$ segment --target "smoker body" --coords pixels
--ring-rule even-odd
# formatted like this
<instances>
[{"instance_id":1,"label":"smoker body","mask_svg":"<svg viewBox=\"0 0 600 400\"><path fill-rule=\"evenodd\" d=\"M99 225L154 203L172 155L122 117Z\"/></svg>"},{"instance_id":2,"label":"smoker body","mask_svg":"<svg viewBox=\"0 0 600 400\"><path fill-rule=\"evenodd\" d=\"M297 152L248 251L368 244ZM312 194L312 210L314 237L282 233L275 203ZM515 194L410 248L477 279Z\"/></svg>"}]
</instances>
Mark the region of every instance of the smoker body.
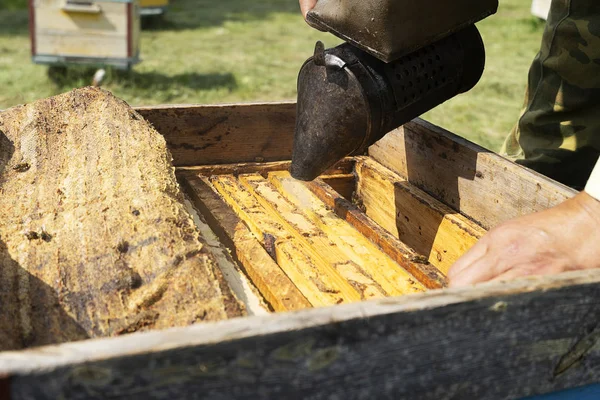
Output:
<instances>
[{"instance_id":1,"label":"smoker body","mask_svg":"<svg viewBox=\"0 0 600 400\"><path fill-rule=\"evenodd\" d=\"M296 179L312 180L344 156L362 154L367 147L383 137L386 133L459 94L468 91L480 80L485 64L485 52L482 38L473 23L497 11L497 1L483 1L461 0L457 4L430 0L419 3L402 1L345 2L320 0L313 11L308 13L307 20L312 26L329 31L349 41L333 49L325 50L318 44L314 55L302 66L298 80L298 115L291 172Z\"/></svg>"}]
</instances>

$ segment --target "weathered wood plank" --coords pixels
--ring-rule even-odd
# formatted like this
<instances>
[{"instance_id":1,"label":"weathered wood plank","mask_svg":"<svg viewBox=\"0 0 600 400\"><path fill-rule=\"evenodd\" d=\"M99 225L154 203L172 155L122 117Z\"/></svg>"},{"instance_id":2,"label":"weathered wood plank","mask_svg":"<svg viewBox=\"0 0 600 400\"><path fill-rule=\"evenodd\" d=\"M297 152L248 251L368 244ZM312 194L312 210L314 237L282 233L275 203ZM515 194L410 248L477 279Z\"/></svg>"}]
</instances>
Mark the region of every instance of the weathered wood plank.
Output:
<instances>
[{"instance_id":1,"label":"weathered wood plank","mask_svg":"<svg viewBox=\"0 0 600 400\"><path fill-rule=\"evenodd\" d=\"M339 216L344 219L360 232L368 238L400 265L414 276L426 287L430 289L436 289L447 286L447 279L439 270L430 264L424 257L419 255L412 249L385 230L362 212L359 208L346 199L321 180L317 180L306 184L310 190Z\"/></svg>"},{"instance_id":2,"label":"weathered wood plank","mask_svg":"<svg viewBox=\"0 0 600 400\"><path fill-rule=\"evenodd\" d=\"M266 198L282 195L296 207L296 212L300 212L314 225L307 230L307 226L295 225L295 218L288 220L296 229L299 233L298 240L305 240L321 254L336 265L336 269L347 279L369 287L377 286L376 297L381 297L382 292L392 296L423 291L424 287L414 277L378 248L351 225L331 210L301 182L292 178L288 172L273 172L268 174L269 180L278 189L277 193L265 182L255 182L254 188ZM348 265L343 270L342 265Z\"/></svg>"},{"instance_id":3,"label":"weathered wood plank","mask_svg":"<svg viewBox=\"0 0 600 400\"><path fill-rule=\"evenodd\" d=\"M244 267L245 271L259 291L275 311L292 311L311 307L311 305L294 284L275 262L241 220L223 200L215 192L208 181L192 173L180 173L182 182L186 188L189 196L223 243L234 252L234 256Z\"/></svg>"},{"instance_id":4,"label":"weathered wood plank","mask_svg":"<svg viewBox=\"0 0 600 400\"><path fill-rule=\"evenodd\" d=\"M387 294L381 283L375 281L372 276L352 259L348 259L339 247L339 243L335 242L315 224L301 212L300 208L281 195L273 185L259 175L245 175L240 177L240 181L249 191L255 195L260 204L272 214L277 216L281 224L292 236L292 240L313 255L314 259L321 259L326 267L336 272L355 292L359 294L359 299L378 297L385 297Z\"/></svg>"},{"instance_id":5,"label":"weathered wood plank","mask_svg":"<svg viewBox=\"0 0 600 400\"><path fill-rule=\"evenodd\" d=\"M211 182L220 194L246 224L255 236L262 239L263 245L291 280L314 307L361 300L361 296L336 270L334 266L331 265L305 243L297 241L277 213L270 210L242 184L234 176L216 176L211 178Z\"/></svg>"},{"instance_id":6,"label":"weathered wood plank","mask_svg":"<svg viewBox=\"0 0 600 400\"><path fill-rule=\"evenodd\" d=\"M176 167L178 171L191 172L199 176L204 176L208 177L216 175L230 175L237 176L241 174L256 173L266 173L271 171L288 170L291 164L291 161L277 161L273 162L251 162L227 164L218 164Z\"/></svg>"},{"instance_id":7,"label":"weathered wood plank","mask_svg":"<svg viewBox=\"0 0 600 400\"><path fill-rule=\"evenodd\" d=\"M357 195L365 209L367 215L399 239L417 252L426 256L430 263L446 274L455 261L479 240L485 234L485 230L414 186L398 175L369 158L362 158L356 163L357 183Z\"/></svg>"},{"instance_id":8,"label":"weathered wood plank","mask_svg":"<svg viewBox=\"0 0 600 400\"><path fill-rule=\"evenodd\" d=\"M10 375L9 388L13 399L79 399L120 397L143 399L148 397L187 398L192 392L207 398L246 398L250 399L289 398L331 399L413 398L439 400L463 398L492 399L511 399L600 382L600 348L597 337L600 271L581 271L548 277L534 277L506 283L488 283L471 288L447 290L269 316L245 318L114 338L67 344L25 352L0 354L0 375ZM591 339L591 347L562 374L555 375L556 366L571 356L580 344Z\"/></svg>"},{"instance_id":9,"label":"weathered wood plank","mask_svg":"<svg viewBox=\"0 0 600 400\"><path fill-rule=\"evenodd\" d=\"M454 209L474 220L487 230L502 222L519 216L543 210L560 203L574 195L575 191L537 173L513 163L500 156L425 121L417 119L392 132L369 149L369 155L388 168L399 174L413 184Z\"/></svg>"},{"instance_id":10,"label":"weathered wood plank","mask_svg":"<svg viewBox=\"0 0 600 400\"><path fill-rule=\"evenodd\" d=\"M600 349L596 305L600 284L599 271L582 271L554 277L533 278L507 283L492 283L466 289L435 291L423 294L276 315L265 318L238 319L219 323L130 335L120 338L96 340L0 355L0 398L63 398L150 397L187 398L192 393L211 398L333 398L412 398L435 399L466 398L491 399L516 398L600 381ZM574 193L542 178L538 194L527 181L530 173L509 177L515 166L499 158L495 168L486 154L474 154L477 165L469 182L458 178L466 162L465 151L483 150L447 133L440 134L431 129L418 134L426 138L419 147L417 134L413 133L413 144L417 149L405 164L414 166L415 158L422 163L418 171L405 169L407 178L432 186L441 199L457 208L472 210L486 223L502 220L506 215L523 213L522 205L533 198L539 208L545 200L558 202ZM502 211L502 216L486 215L491 205L476 199L489 187L499 197L508 181L513 197L523 186L530 199L519 197L516 209L508 202L491 210ZM490 180L485 168L496 172L497 166L508 169L508 174ZM440 148L457 151L459 162L437 157L445 153ZM383 151L385 161L394 164L398 149ZM179 148L191 161L199 150ZM455 183L445 188L451 193L444 193L444 183Z\"/></svg>"},{"instance_id":11,"label":"weathered wood plank","mask_svg":"<svg viewBox=\"0 0 600 400\"><path fill-rule=\"evenodd\" d=\"M144 118L154 125L155 129L163 135L173 156L174 166L186 166L251 162L278 161L291 159L296 108L295 103L287 103L197 106L192 105L176 106L140 107L136 109Z\"/></svg>"},{"instance_id":12,"label":"weathered wood plank","mask_svg":"<svg viewBox=\"0 0 600 400\"><path fill-rule=\"evenodd\" d=\"M223 175L234 175L258 173L264 176L269 172L274 171L288 171L291 165L291 161L277 161L275 162L257 162L243 163L203 165L195 166L179 167L178 170L183 171L190 171L202 176ZM342 160L329 169L325 171L324 175L333 179L341 179L344 175L352 173L354 166L355 159L352 157L347 157Z\"/></svg>"},{"instance_id":13,"label":"weathered wood plank","mask_svg":"<svg viewBox=\"0 0 600 400\"><path fill-rule=\"evenodd\" d=\"M347 174L323 175L320 177L322 181L331 187L343 197L349 200L351 200L356 189L356 177L352 172Z\"/></svg>"},{"instance_id":14,"label":"weathered wood plank","mask_svg":"<svg viewBox=\"0 0 600 400\"><path fill-rule=\"evenodd\" d=\"M186 209L192 218L201 236L200 240L205 250L213 256L227 283L238 300L244 304L246 311L248 315L265 315L269 313L269 307L265 302L259 291L234 261L231 256L230 252L221 240L211 228L205 220L204 216L200 214L191 201L187 197L185 203Z\"/></svg>"}]
</instances>

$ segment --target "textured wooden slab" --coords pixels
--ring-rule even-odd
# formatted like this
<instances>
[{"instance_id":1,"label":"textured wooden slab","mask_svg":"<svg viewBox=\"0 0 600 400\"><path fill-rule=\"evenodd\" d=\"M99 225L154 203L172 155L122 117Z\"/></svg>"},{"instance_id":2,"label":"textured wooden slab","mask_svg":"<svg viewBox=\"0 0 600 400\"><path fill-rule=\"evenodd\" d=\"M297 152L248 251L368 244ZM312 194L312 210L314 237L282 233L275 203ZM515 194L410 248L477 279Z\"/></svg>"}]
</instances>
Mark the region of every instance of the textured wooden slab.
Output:
<instances>
[{"instance_id":1,"label":"textured wooden slab","mask_svg":"<svg viewBox=\"0 0 600 400\"><path fill-rule=\"evenodd\" d=\"M538 212L556 205L575 195L576 191L533 171L518 165L498 155L423 120L417 119L388 134L369 149L369 154L372 158L453 209L467 216L486 229L490 229L504 221L520 216Z\"/></svg>"},{"instance_id":2,"label":"textured wooden slab","mask_svg":"<svg viewBox=\"0 0 600 400\"><path fill-rule=\"evenodd\" d=\"M273 103L271 104L250 104L195 106L194 105L180 106L141 107L137 109L141 115L151 123L166 138L168 146L174 157L174 166L194 166L200 163L205 165L250 162L278 161L291 159L296 107L296 103Z\"/></svg>"},{"instance_id":3,"label":"textured wooden slab","mask_svg":"<svg viewBox=\"0 0 600 400\"><path fill-rule=\"evenodd\" d=\"M336 272L335 266L330 264L319 255L315 250L305 243L297 240L294 230L284 224L278 213L261 204L260 198L256 196L244 187L235 177L225 175L212 178L211 182L225 200L249 227L255 237L260 238L265 248L286 274L313 306L320 306L331 305L360 300L360 294ZM299 217L297 222L308 224Z\"/></svg>"},{"instance_id":4,"label":"textured wooden slab","mask_svg":"<svg viewBox=\"0 0 600 400\"><path fill-rule=\"evenodd\" d=\"M186 196L185 205L200 233L201 237L200 239L203 246L212 256L215 260L226 281L236 298L242 303L246 310L247 316L258 315L267 315L270 311L269 307L256 287L246 274L241 270L240 266L233 258L231 252L212 229L202 214L198 210L195 204Z\"/></svg>"},{"instance_id":5,"label":"textured wooden slab","mask_svg":"<svg viewBox=\"0 0 600 400\"><path fill-rule=\"evenodd\" d=\"M0 353L0 383L6 375L3 388L11 399L144 399L152 398L187 399L194 396L211 399L332 399L507 400L600 382L600 349L597 300L599 294L600 270L584 270L553 276L533 277L511 282L493 282L468 288L433 291L417 295L375 300L261 317L241 318L158 332L146 332L87 343L71 343L23 352Z\"/></svg>"},{"instance_id":6,"label":"textured wooden slab","mask_svg":"<svg viewBox=\"0 0 600 400\"><path fill-rule=\"evenodd\" d=\"M240 318L161 331L142 332L120 337L64 344L25 351L0 353L0 398L20 399L93 398L203 397L210 398L330 398L513 399L598 382L600 355L597 302L600 280L597 269L544 277L530 277L516 282L494 282L467 288L431 291L424 293L251 318ZM560 202L575 193L429 124L418 121L377 144L373 156L416 186L487 228L505 219ZM181 113L173 106L144 109L145 115L159 123L161 133L180 145L175 155L194 164L212 158L231 163L241 162L240 156L280 160L290 157L294 107L289 104L263 106L278 112L252 110L258 106L186 106ZM341 217L374 241L387 254L401 253L395 258L401 265L429 276L426 262L391 235L371 235L382 230L353 203L334 193L330 186L320 183L309 188ZM210 219L204 214L210 227L227 226L237 246L231 250L245 267L261 257L272 258L239 218ZM215 216L221 216L206 198L234 212L210 187L210 196L201 198ZM224 170L226 174L255 173L268 177L256 163L250 169ZM262 123L249 124L250 114ZM2 149L7 142L0 134ZM223 135L220 145L212 144ZM268 267L279 267L273 260Z\"/></svg>"},{"instance_id":7,"label":"textured wooden slab","mask_svg":"<svg viewBox=\"0 0 600 400\"><path fill-rule=\"evenodd\" d=\"M303 308L302 301L290 302L290 295L297 299L305 298L313 306L325 306L367 299L414 293L425 290L425 286L376 243L358 230L314 194L305 183L292 179L288 172L275 170L268 166L264 172L238 175L212 175L215 170L187 169L181 172L184 181L190 190L190 194L213 227L229 245L259 290L276 311ZM203 178L198 172L210 174ZM249 170L243 166L239 166L239 170Z\"/></svg>"},{"instance_id":8,"label":"textured wooden slab","mask_svg":"<svg viewBox=\"0 0 600 400\"><path fill-rule=\"evenodd\" d=\"M429 262L445 274L458 258L473 246L485 233L484 229L430 196L390 170L369 158L364 157L356 163L357 181L357 195L366 210L366 214L403 242L428 258Z\"/></svg>"},{"instance_id":9,"label":"textured wooden slab","mask_svg":"<svg viewBox=\"0 0 600 400\"><path fill-rule=\"evenodd\" d=\"M426 257L420 255L383 228L364 213L359 207L343 197L321 179L317 179L307 184L308 188L340 217L344 219L360 232L367 237L377 246L400 265L418 279L427 289L437 289L447 286L447 279L438 269L427 262Z\"/></svg>"},{"instance_id":10,"label":"textured wooden slab","mask_svg":"<svg viewBox=\"0 0 600 400\"><path fill-rule=\"evenodd\" d=\"M274 172L269 174L269 179L284 197L293 203L320 231L318 236L311 240L314 246L319 246L321 253L330 257L334 256L339 260L347 260L352 267L348 279L362 275L372 280L381 289L377 292L390 296L421 292L425 289L415 278L353 226L339 216L307 188L305 184L292 178L288 172ZM304 238L311 237L308 233L301 232ZM364 285L368 288L368 281L359 280Z\"/></svg>"},{"instance_id":11,"label":"textured wooden slab","mask_svg":"<svg viewBox=\"0 0 600 400\"><path fill-rule=\"evenodd\" d=\"M205 320L218 320L243 314L243 310L229 289L211 256L202 248L198 231L184 207L164 139L127 105L106 92L98 89L85 88L63 95L5 111L0 116L0 350L12 349L136 331L186 325Z\"/></svg>"},{"instance_id":12,"label":"textured wooden slab","mask_svg":"<svg viewBox=\"0 0 600 400\"><path fill-rule=\"evenodd\" d=\"M181 174L191 199L199 210L203 214L213 231L218 235L221 242L227 245L256 287L275 311L291 311L311 307L311 305L294 284L275 262L263 247L258 239L252 235L247 226L241 219L217 193L208 181L208 179L191 172Z\"/></svg>"}]
</instances>

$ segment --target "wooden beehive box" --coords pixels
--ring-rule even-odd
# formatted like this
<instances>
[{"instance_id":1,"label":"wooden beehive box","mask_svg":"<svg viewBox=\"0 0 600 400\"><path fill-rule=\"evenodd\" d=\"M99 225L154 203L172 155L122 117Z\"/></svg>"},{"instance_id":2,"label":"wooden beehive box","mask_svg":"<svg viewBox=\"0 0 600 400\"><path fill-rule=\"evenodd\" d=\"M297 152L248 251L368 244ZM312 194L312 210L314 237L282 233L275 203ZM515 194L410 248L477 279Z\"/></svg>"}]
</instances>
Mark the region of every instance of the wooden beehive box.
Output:
<instances>
[{"instance_id":1,"label":"wooden beehive box","mask_svg":"<svg viewBox=\"0 0 600 400\"><path fill-rule=\"evenodd\" d=\"M198 214L197 222L232 286L253 316L220 322L0 354L0 398L102 398L331 398L508 399L600 382L598 335L595 305L600 274L592 271L485 284L463 289L444 289L444 274L452 263L488 229L510 218L548 208L572 196L575 192L424 121L416 120L389 134L369 150L368 156L345 159L312 184L300 184L287 177L295 118L295 103L212 106L168 106L137 109L166 138L181 182Z\"/></svg>"},{"instance_id":2,"label":"wooden beehive box","mask_svg":"<svg viewBox=\"0 0 600 400\"><path fill-rule=\"evenodd\" d=\"M140 14L143 16L153 16L160 15L164 14L167 10L169 4L169 0L139 0L140 10Z\"/></svg>"},{"instance_id":3,"label":"wooden beehive box","mask_svg":"<svg viewBox=\"0 0 600 400\"><path fill-rule=\"evenodd\" d=\"M32 57L35 63L55 65L76 64L110 65L120 68L129 68L139 61L139 42L140 24L137 0L112 0L90 1L58 0L30 0L30 30Z\"/></svg>"}]
</instances>

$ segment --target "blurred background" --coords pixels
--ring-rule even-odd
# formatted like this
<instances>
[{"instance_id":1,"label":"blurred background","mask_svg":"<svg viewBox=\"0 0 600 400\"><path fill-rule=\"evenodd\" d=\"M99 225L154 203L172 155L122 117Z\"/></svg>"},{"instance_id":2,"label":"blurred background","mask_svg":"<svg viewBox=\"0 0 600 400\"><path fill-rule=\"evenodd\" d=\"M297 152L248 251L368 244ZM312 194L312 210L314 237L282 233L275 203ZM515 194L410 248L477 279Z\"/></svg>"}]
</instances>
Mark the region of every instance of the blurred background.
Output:
<instances>
[{"instance_id":1,"label":"blurred background","mask_svg":"<svg viewBox=\"0 0 600 400\"><path fill-rule=\"evenodd\" d=\"M127 72L107 67L102 86L134 106L167 103L222 103L260 101L294 100L297 73L304 60L312 54L315 42L322 39L328 48L338 44L339 40L328 34L317 32L306 25L300 14L297 0L170 0L166 15L143 19L140 41L142 62ZM499 150L504 138L518 118L522 106L529 65L539 48L545 21L531 15L531 0L501 0L498 14L478 24L486 45L488 63L482 80L475 89L448 102L423 116L428 120L494 151ZM0 0L0 110L9 107L67 91L75 87L89 85L97 68L80 66L58 69L32 63L29 35L27 0Z\"/></svg>"}]
</instances>

